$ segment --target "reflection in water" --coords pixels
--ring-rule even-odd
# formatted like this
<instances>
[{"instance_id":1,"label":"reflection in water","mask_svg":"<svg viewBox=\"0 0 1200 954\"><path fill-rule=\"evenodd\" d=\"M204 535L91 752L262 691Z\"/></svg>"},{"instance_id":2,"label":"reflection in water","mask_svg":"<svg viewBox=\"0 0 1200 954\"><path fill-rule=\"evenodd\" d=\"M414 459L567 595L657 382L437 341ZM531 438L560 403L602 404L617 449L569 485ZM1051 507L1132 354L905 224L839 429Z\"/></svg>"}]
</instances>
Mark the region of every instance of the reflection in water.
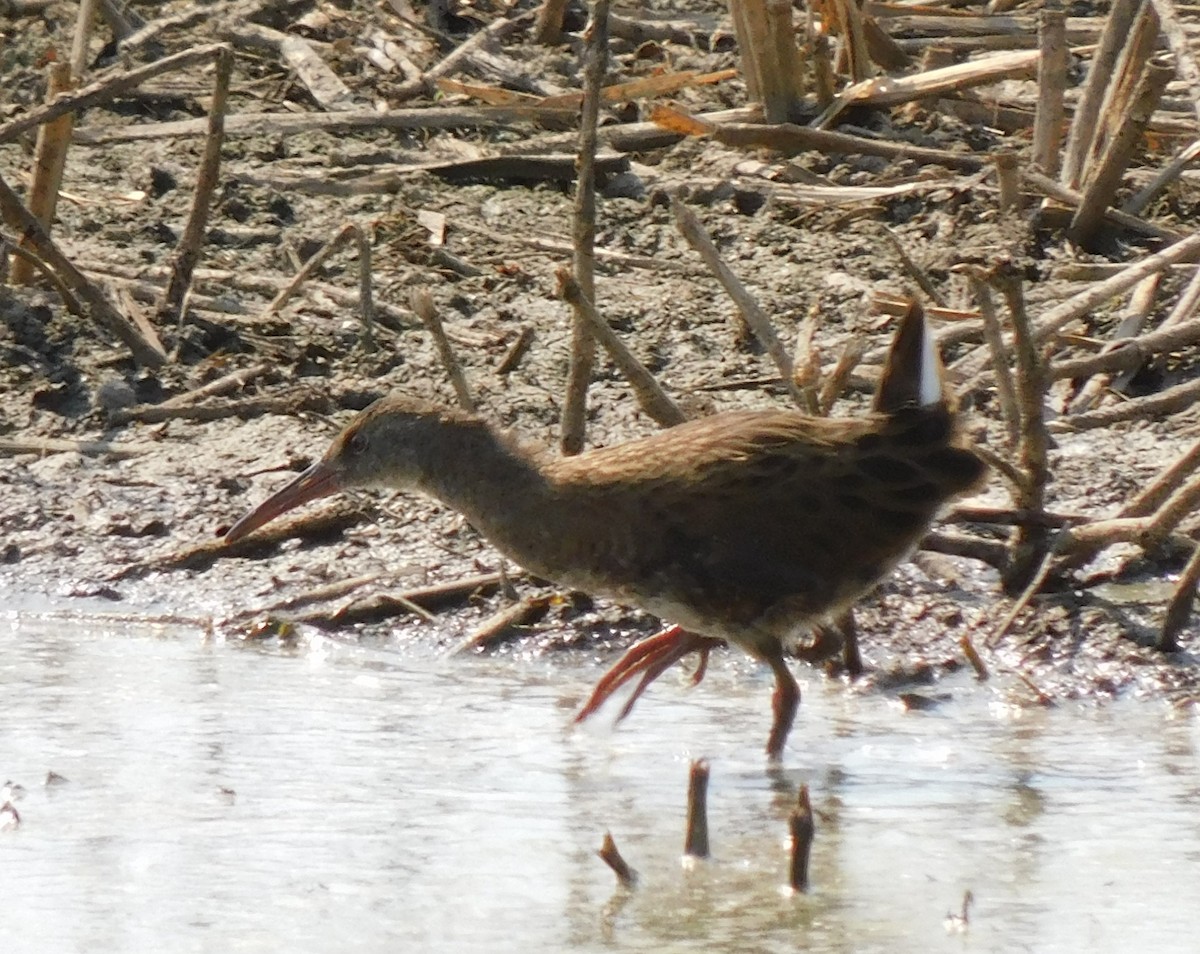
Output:
<instances>
[{"instance_id":1,"label":"reflection in water","mask_svg":"<svg viewBox=\"0 0 1200 954\"><path fill-rule=\"evenodd\" d=\"M705 684L692 692L666 677L616 732L599 722L569 732L570 714L602 667L579 659L431 659L322 641L299 653L207 644L196 635L25 619L0 630L0 775L25 785L21 827L0 834L0 950L7 951L424 951L828 951L1191 950L1191 913L1200 901L1200 798L1194 721L1147 703L1018 713L996 705L993 689L966 681L947 686L955 700L932 712L905 713L887 700L811 679L783 769L769 771L760 752L770 680L735 654L716 660ZM686 869L680 864L688 762L703 755L713 762L709 799L713 860ZM817 816L810 895L786 895L786 816L800 783L809 784ZM594 853L607 829L642 876L638 890L624 895ZM942 924L969 888L977 898L966 934L948 936ZM67 776L67 785L42 786L48 770Z\"/></svg>"}]
</instances>

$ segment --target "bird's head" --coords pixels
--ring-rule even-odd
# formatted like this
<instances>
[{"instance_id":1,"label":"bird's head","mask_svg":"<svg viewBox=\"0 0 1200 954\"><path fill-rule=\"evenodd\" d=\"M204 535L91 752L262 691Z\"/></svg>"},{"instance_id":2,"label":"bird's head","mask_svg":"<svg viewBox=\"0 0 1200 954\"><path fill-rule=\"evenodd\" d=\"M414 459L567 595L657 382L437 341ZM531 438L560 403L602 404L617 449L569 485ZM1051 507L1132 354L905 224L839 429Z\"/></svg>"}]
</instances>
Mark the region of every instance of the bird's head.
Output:
<instances>
[{"instance_id":1,"label":"bird's head","mask_svg":"<svg viewBox=\"0 0 1200 954\"><path fill-rule=\"evenodd\" d=\"M290 483L238 520L225 534L226 544L235 542L284 513L304 504L348 489L385 486L395 488L419 487L427 473L431 456L454 422L465 424L474 420L468 416L405 397L390 397L379 400L363 411L337 436L325 454Z\"/></svg>"}]
</instances>

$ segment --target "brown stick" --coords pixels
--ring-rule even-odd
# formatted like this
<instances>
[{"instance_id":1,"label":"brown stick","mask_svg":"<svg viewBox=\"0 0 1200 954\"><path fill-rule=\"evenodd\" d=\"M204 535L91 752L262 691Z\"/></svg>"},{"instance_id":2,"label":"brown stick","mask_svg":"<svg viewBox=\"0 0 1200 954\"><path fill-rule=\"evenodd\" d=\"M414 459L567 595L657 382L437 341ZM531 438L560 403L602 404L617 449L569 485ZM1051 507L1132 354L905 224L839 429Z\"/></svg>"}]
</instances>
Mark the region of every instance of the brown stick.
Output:
<instances>
[{"instance_id":1,"label":"brown stick","mask_svg":"<svg viewBox=\"0 0 1200 954\"><path fill-rule=\"evenodd\" d=\"M1200 582L1200 544L1198 544L1181 573L1170 601L1154 648L1164 652L1179 652L1178 635L1188 623L1195 600L1197 587Z\"/></svg>"},{"instance_id":2,"label":"brown stick","mask_svg":"<svg viewBox=\"0 0 1200 954\"><path fill-rule=\"evenodd\" d=\"M789 884L794 892L807 892L809 885L809 863L815 832L814 814L811 806L808 785L801 785L798 795L796 807L789 816L789 830L791 841L791 856L789 870Z\"/></svg>"},{"instance_id":3,"label":"brown stick","mask_svg":"<svg viewBox=\"0 0 1200 954\"><path fill-rule=\"evenodd\" d=\"M98 0L80 0L76 23L76 29L73 39L69 61L72 75L76 78L82 77L89 59L89 45L93 29L98 4Z\"/></svg>"},{"instance_id":4,"label":"brown stick","mask_svg":"<svg viewBox=\"0 0 1200 954\"><path fill-rule=\"evenodd\" d=\"M460 643L450 651L448 655L456 655L465 652L489 649L512 636L515 629L536 622L544 616L549 608L551 597L542 595L528 595L496 612L482 622Z\"/></svg>"},{"instance_id":5,"label":"brown stick","mask_svg":"<svg viewBox=\"0 0 1200 954\"><path fill-rule=\"evenodd\" d=\"M1129 302L1122 312L1121 319L1110 340L1101 351L1101 356L1110 354L1137 336L1153 307L1161 275L1151 275L1135 286ZM1103 392L1113 381L1111 374L1104 373L1086 378L1069 407L1070 413L1080 413L1094 406ZM1117 389L1122 389L1134 372L1131 368L1120 375L1124 380L1113 383ZM1056 371L1057 365L1052 365L1049 370L1051 378L1057 377Z\"/></svg>"},{"instance_id":6,"label":"brown stick","mask_svg":"<svg viewBox=\"0 0 1200 954\"><path fill-rule=\"evenodd\" d=\"M18 118L0 126L0 142L11 141L26 132L69 112L80 111L110 100L154 77L175 70L182 70L213 59L219 50L229 48L223 44L210 44L184 51L122 74L111 79L92 84L69 95L58 97L53 103L27 112Z\"/></svg>"},{"instance_id":7,"label":"brown stick","mask_svg":"<svg viewBox=\"0 0 1200 954\"><path fill-rule=\"evenodd\" d=\"M661 388L647 369L638 361L595 309L594 305L582 293L577 282L565 269L560 269L557 274L559 285L558 295L574 307L577 317L581 316L589 325L593 334L605 348L616 365L629 382L640 405L652 418L664 427L671 427L687 419Z\"/></svg>"},{"instance_id":8,"label":"brown stick","mask_svg":"<svg viewBox=\"0 0 1200 954\"><path fill-rule=\"evenodd\" d=\"M439 316L433 304L432 297L426 288L412 288L410 295L410 306L421 320L432 337L442 362L446 369L460 406L469 413L476 412L476 405L456 355L447 337Z\"/></svg>"},{"instance_id":9,"label":"brown stick","mask_svg":"<svg viewBox=\"0 0 1200 954\"><path fill-rule=\"evenodd\" d=\"M48 235L51 231L74 120L74 115L69 113L39 127L35 150L33 180L31 185L28 204L30 212L43 226ZM59 62L49 68L46 98L49 102L72 87L72 77L70 64ZM9 279L13 285L29 284L35 272L34 262L19 256L13 263Z\"/></svg>"},{"instance_id":10,"label":"brown stick","mask_svg":"<svg viewBox=\"0 0 1200 954\"><path fill-rule=\"evenodd\" d=\"M584 71L584 96L580 123L578 173L573 218L573 271L581 296L589 302L595 302L594 265L596 200L595 195L595 169L598 117L604 76L608 60L608 0L596 0L586 34L586 61ZM583 449L585 438L587 395L595 363L595 340L592 328L577 310L573 326L569 369L561 423L560 446L564 454L577 454Z\"/></svg>"},{"instance_id":11,"label":"brown stick","mask_svg":"<svg viewBox=\"0 0 1200 954\"><path fill-rule=\"evenodd\" d=\"M1020 177L1017 154L1008 149L997 152L993 157L999 189L999 209L1002 213L1007 212L1019 212L1021 208Z\"/></svg>"},{"instance_id":12,"label":"brown stick","mask_svg":"<svg viewBox=\"0 0 1200 954\"><path fill-rule=\"evenodd\" d=\"M987 681L989 677L989 673L987 667L975 646L968 635L965 635L960 638L960 644L965 656L975 672L976 678L980 681Z\"/></svg>"},{"instance_id":13,"label":"brown stick","mask_svg":"<svg viewBox=\"0 0 1200 954\"><path fill-rule=\"evenodd\" d=\"M690 767L687 804L687 817L684 853L686 857L705 858L710 856L709 833L707 815L707 789L710 773L709 763L703 759L693 760Z\"/></svg>"},{"instance_id":14,"label":"brown stick","mask_svg":"<svg viewBox=\"0 0 1200 954\"><path fill-rule=\"evenodd\" d=\"M1016 394L1020 416L1019 458L1027 481L1016 502L1018 507L1034 513L1043 512L1045 504L1045 490L1049 480L1048 453L1049 441L1044 414L1044 404L1047 380L1024 303L1020 276L1006 268L996 282L1007 303L1014 330L1014 348L1016 368ZM1012 560L1001 577L1006 592L1012 593L1027 584L1035 568L1046 556L1048 535L1046 528L1035 524L1018 525L1012 541Z\"/></svg>"},{"instance_id":15,"label":"brown stick","mask_svg":"<svg viewBox=\"0 0 1200 954\"><path fill-rule=\"evenodd\" d=\"M81 273L61 251L0 176L0 216L28 242L36 253L59 277L78 299L89 306L91 317L116 336L129 348L135 360L149 367L159 367L166 361L166 355L157 339L150 338L112 305L101 291Z\"/></svg>"},{"instance_id":16,"label":"brown stick","mask_svg":"<svg viewBox=\"0 0 1200 954\"><path fill-rule=\"evenodd\" d=\"M985 339L992 352L992 364L995 374L998 398L1006 426L1006 430L1010 446L1016 447L1021 432L1020 409L1017 401L1015 388L1009 363L1009 357L990 288L981 269L970 274L970 282L982 317Z\"/></svg>"},{"instance_id":17,"label":"brown stick","mask_svg":"<svg viewBox=\"0 0 1200 954\"><path fill-rule=\"evenodd\" d=\"M738 308L739 313L756 338L768 353L797 404L803 407L803 400L793 380L793 364L782 344L769 317L762 310L755 299L721 258L719 252L696 215L673 193L670 204L677 228L721 283Z\"/></svg>"},{"instance_id":18,"label":"brown stick","mask_svg":"<svg viewBox=\"0 0 1200 954\"><path fill-rule=\"evenodd\" d=\"M631 890L636 887L638 876L636 870L629 866L620 853L611 834L606 831L602 845L597 854L614 873L621 888Z\"/></svg>"},{"instance_id":19,"label":"brown stick","mask_svg":"<svg viewBox=\"0 0 1200 954\"><path fill-rule=\"evenodd\" d=\"M221 147L224 141L224 122L233 64L233 53L227 46L216 50L215 77L204 153L198 170L191 211L177 249L170 264L171 276L156 311L160 323L170 324L181 318L184 299L191 286L194 271L198 263L207 225L210 208L219 176Z\"/></svg>"}]
</instances>

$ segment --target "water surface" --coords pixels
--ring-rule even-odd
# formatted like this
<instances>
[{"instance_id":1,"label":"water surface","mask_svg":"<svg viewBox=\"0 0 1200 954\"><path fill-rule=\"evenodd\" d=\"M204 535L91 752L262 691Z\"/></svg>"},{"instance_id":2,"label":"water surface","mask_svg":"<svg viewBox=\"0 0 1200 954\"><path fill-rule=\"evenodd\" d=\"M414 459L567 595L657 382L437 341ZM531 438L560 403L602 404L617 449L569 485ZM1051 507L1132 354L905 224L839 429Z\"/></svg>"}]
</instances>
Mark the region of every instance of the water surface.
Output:
<instances>
[{"instance_id":1,"label":"water surface","mask_svg":"<svg viewBox=\"0 0 1200 954\"><path fill-rule=\"evenodd\" d=\"M0 833L0 951L854 951L1193 951L1200 898L1200 788L1194 719L1149 702L1017 712L968 678L937 688L953 698L930 712L906 712L881 694L861 695L803 672L804 703L781 771L769 772L760 751L767 732L770 678L732 653L716 660L704 685L685 692L682 678L664 677L625 724L569 729L571 713L603 668L586 658L442 658L320 641L300 651L226 644L190 630L25 616L0 622L0 775L24 786L20 827ZM782 891L787 866L785 819L799 783L808 783L818 815L810 894ZM709 757L712 860L686 868L680 860L688 762ZM594 853L607 829L642 877L638 890L626 895ZM943 923L968 888L977 898L965 933ZM51 770L69 781L43 785Z\"/></svg>"}]
</instances>

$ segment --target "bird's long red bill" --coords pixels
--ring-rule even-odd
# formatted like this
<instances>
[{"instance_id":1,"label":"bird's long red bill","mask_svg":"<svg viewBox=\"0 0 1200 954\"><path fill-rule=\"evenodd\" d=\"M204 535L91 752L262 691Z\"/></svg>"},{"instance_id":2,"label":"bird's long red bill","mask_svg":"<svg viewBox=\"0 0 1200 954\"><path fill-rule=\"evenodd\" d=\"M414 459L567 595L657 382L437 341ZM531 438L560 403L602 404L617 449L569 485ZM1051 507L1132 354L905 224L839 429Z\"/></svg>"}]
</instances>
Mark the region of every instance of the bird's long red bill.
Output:
<instances>
[{"instance_id":1,"label":"bird's long red bill","mask_svg":"<svg viewBox=\"0 0 1200 954\"><path fill-rule=\"evenodd\" d=\"M289 484L239 519L226 533L224 539L226 543L234 543L284 513L304 504L336 493L342 489L341 482L335 468L322 459L312 465Z\"/></svg>"}]
</instances>

